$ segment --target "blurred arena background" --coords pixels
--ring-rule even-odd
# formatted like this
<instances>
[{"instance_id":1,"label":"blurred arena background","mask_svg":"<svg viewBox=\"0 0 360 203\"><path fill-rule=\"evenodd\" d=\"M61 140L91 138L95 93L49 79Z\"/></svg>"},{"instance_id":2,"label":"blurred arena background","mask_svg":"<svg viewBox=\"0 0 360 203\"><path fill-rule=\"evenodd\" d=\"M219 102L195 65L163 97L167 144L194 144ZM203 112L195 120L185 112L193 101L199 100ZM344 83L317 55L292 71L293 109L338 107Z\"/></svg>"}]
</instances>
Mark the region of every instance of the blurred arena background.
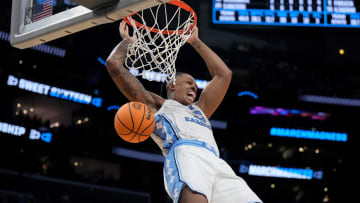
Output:
<instances>
[{"instance_id":1,"label":"blurred arena background","mask_svg":"<svg viewBox=\"0 0 360 203\"><path fill-rule=\"evenodd\" d=\"M359 177L357 164L359 157L360 70L360 26L348 27L300 26L293 25L239 24L221 23L218 15L229 15L213 11L214 2L210 0L187 1L196 11L199 17L200 38L216 51L233 71L233 79L228 93L223 103L211 119L213 130L223 158L228 161L236 172L243 177L265 203L336 203L356 201ZM164 189L162 174L162 157L155 143L150 140L139 144L126 143L117 136L113 127L113 119L117 109L127 101L113 83L104 66L105 60L114 46L120 41L118 22L99 26L41 45L23 50L12 47L9 42L11 11L11 0L0 2L0 49L1 53L0 70L1 109L0 120L0 202L89 202L104 203L117 202L150 203L171 202ZM176 70L193 74L201 88L210 78L201 59L190 46L186 45L180 50ZM149 74L141 80L148 89L160 94L161 85L156 74ZM341 2L352 2L356 11L360 12L360 0L346 1ZM62 1L54 7L71 7L71 1Z\"/></svg>"}]
</instances>

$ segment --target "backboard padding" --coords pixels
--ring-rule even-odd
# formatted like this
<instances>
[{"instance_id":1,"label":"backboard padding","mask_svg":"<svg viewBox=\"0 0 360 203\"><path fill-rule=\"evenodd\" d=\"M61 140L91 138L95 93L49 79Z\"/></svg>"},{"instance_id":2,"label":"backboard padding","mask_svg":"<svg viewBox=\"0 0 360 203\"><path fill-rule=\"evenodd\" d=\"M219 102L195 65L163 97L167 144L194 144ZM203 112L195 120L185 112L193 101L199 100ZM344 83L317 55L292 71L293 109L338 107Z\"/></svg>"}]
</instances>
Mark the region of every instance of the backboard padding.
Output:
<instances>
[{"instance_id":1,"label":"backboard padding","mask_svg":"<svg viewBox=\"0 0 360 203\"><path fill-rule=\"evenodd\" d=\"M83 30L107 23L111 23L119 20L135 12L158 5L166 2L170 0L161 1L155 0L121 0L115 5L96 10L94 11L82 6L78 6L56 14L41 20L27 24L25 21L25 10L28 5L29 0L12 0L12 9L11 30L10 43L16 48L23 49L45 43L59 38L64 37Z\"/></svg>"}]
</instances>

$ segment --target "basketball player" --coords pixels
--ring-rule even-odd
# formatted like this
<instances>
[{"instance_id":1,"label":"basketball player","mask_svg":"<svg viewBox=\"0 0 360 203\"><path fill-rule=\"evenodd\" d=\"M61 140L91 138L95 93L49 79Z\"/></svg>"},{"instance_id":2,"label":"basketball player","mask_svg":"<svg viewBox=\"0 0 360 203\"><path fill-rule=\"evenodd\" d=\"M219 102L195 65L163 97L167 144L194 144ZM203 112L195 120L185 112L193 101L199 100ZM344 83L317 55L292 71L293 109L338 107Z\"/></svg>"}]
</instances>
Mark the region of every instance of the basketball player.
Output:
<instances>
[{"instance_id":1,"label":"basketball player","mask_svg":"<svg viewBox=\"0 0 360 203\"><path fill-rule=\"evenodd\" d=\"M165 157L164 170L164 179L166 191L175 203L249 203L262 202L255 193L251 190L243 179L237 176L228 164L223 160L219 158L219 151L212 132L211 126L208 120L223 100L231 81L232 73L225 63L205 44L198 38L198 27L194 28L193 33L187 41L199 54L205 62L212 79L200 95L199 100L195 101L198 90L194 79L191 75L184 73L176 74L176 83L170 82L167 86L167 99L146 90L142 84L124 66L128 46L133 42L126 24L123 20L120 24L120 34L123 40L115 47L107 60L107 69L113 80L122 93L131 101L136 101L144 103L155 113L156 126L154 132L151 136L161 149Z\"/></svg>"}]
</instances>

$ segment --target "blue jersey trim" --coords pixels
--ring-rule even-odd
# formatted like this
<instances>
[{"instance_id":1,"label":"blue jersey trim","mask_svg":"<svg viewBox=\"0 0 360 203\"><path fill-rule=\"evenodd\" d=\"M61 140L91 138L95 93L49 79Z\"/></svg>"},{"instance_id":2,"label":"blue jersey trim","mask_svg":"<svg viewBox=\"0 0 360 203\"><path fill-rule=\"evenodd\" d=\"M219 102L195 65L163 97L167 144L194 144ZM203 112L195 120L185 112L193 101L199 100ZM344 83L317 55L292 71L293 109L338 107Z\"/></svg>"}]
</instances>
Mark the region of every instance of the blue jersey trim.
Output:
<instances>
[{"instance_id":1,"label":"blue jersey trim","mask_svg":"<svg viewBox=\"0 0 360 203\"><path fill-rule=\"evenodd\" d=\"M177 129L171 119L164 114L159 114L155 116L155 125L154 134L155 134L163 140L163 149L169 149L173 143L174 143L178 140L181 139L180 135Z\"/></svg>"}]
</instances>

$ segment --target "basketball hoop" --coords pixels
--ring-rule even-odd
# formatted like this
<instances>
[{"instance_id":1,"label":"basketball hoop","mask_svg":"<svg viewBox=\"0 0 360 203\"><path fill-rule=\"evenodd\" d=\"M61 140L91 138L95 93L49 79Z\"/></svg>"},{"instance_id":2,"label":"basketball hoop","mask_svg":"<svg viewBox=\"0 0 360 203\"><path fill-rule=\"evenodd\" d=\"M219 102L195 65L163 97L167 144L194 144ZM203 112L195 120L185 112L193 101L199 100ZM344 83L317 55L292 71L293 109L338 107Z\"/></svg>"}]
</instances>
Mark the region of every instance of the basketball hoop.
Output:
<instances>
[{"instance_id":1,"label":"basketball hoop","mask_svg":"<svg viewBox=\"0 0 360 203\"><path fill-rule=\"evenodd\" d=\"M133 28L133 36L134 42L129 47L125 64L130 70L136 70L141 75L145 74L149 71L159 71L164 76L163 81L170 82L170 81L175 82L175 76L176 72L175 63L179 50L186 42L189 38L197 22L197 16L194 10L187 4L179 0L172 0L168 2L148 9L137 12L123 19Z\"/></svg>"}]
</instances>

